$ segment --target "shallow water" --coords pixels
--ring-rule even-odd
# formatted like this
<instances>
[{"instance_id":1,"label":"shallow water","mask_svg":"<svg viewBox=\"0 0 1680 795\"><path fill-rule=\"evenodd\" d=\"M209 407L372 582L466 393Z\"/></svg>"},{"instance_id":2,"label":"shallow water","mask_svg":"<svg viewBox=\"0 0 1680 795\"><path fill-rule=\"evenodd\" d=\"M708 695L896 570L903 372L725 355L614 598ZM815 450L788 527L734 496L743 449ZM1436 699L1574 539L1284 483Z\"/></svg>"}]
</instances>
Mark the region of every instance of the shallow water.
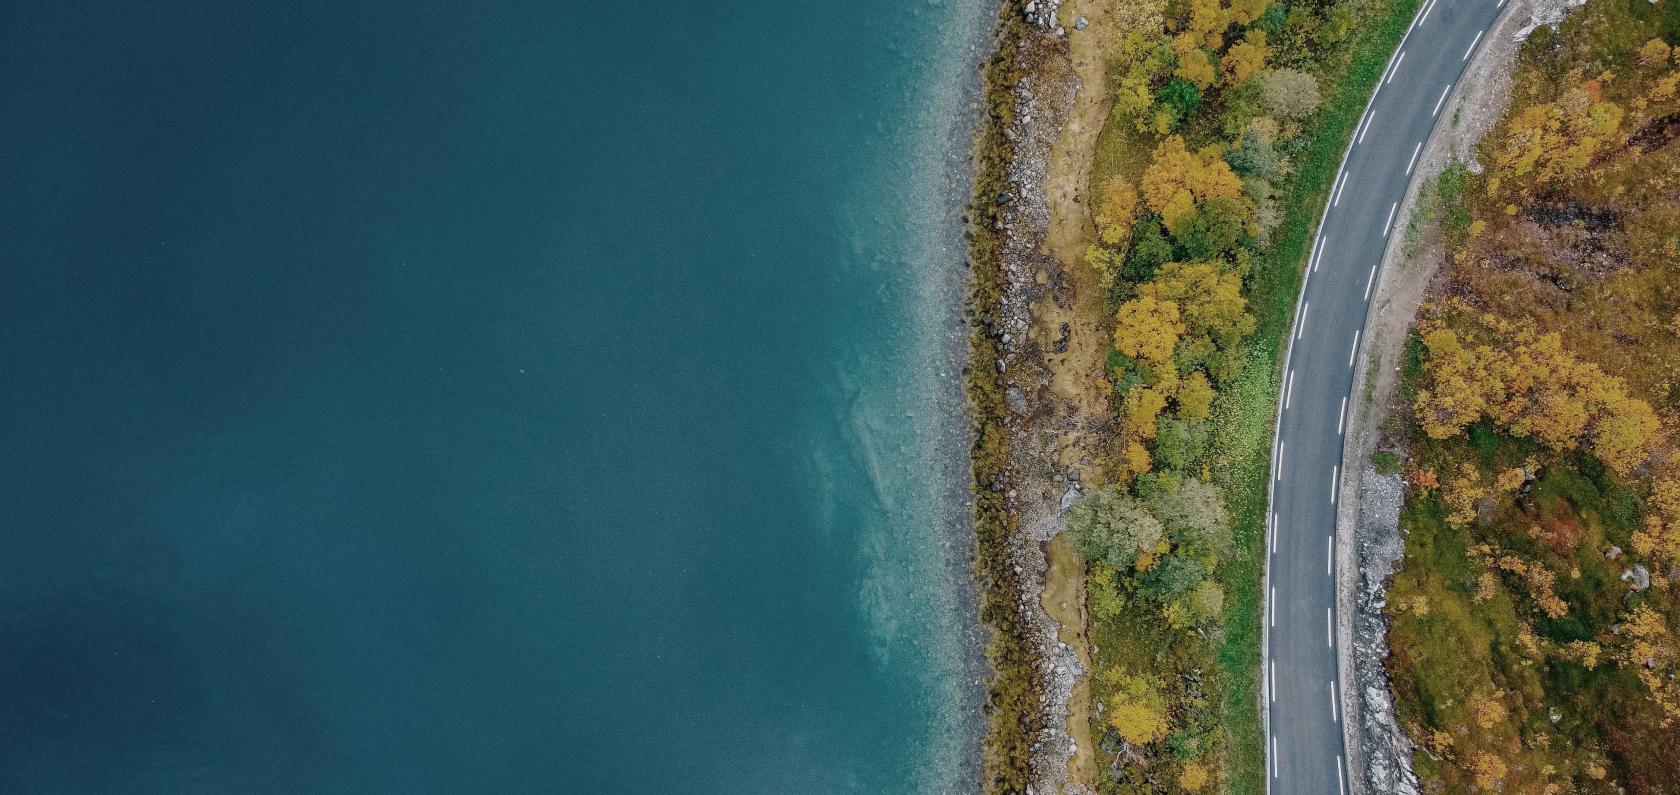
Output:
<instances>
[{"instance_id":1,"label":"shallow water","mask_svg":"<svg viewBox=\"0 0 1680 795\"><path fill-rule=\"evenodd\" d=\"M966 453L959 411L961 249L956 222L967 121L989 3L753 2L728 4L405 4L376 9L338 4L6 4L0 27L0 471L0 788L261 791L932 791L966 789L974 777L979 699L961 502Z\"/></svg>"}]
</instances>

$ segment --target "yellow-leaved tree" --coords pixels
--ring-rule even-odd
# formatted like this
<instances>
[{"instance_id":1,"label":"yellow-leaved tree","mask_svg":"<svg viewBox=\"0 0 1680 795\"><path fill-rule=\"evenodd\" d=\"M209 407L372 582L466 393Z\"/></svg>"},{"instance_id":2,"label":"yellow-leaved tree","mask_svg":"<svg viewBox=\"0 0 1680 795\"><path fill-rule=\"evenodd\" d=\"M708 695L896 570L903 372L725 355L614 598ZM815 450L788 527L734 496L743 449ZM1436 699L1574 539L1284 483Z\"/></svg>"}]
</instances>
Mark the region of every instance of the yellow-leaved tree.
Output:
<instances>
[{"instance_id":1,"label":"yellow-leaved tree","mask_svg":"<svg viewBox=\"0 0 1680 795\"><path fill-rule=\"evenodd\" d=\"M1117 310L1113 345L1124 354L1152 364L1163 364L1171 360L1174 347L1186 329L1181 319L1180 309L1174 302L1161 300L1155 296L1141 294L1136 298L1126 302Z\"/></svg>"}]
</instances>

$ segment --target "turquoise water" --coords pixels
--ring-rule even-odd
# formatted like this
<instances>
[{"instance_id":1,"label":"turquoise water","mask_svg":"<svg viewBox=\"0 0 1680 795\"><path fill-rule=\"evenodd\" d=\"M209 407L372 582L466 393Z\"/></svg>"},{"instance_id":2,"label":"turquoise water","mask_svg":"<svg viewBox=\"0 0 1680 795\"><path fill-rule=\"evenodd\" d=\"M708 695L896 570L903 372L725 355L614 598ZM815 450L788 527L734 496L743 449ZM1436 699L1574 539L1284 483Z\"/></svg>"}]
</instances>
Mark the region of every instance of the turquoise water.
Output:
<instances>
[{"instance_id":1,"label":"turquoise water","mask_svg":"<svg viewBox=\"0 0 1680 795\"><path fill-rule=\"evenodd\" d=\"M375 7L336 3L5 4L0 16L0 462L0 788L9 791L950 791L974 781L980 704L962 505L966 452L959 410L962 171L985 3L756 1L730 4L412 3Z\"/></svg>"}]
</instances>

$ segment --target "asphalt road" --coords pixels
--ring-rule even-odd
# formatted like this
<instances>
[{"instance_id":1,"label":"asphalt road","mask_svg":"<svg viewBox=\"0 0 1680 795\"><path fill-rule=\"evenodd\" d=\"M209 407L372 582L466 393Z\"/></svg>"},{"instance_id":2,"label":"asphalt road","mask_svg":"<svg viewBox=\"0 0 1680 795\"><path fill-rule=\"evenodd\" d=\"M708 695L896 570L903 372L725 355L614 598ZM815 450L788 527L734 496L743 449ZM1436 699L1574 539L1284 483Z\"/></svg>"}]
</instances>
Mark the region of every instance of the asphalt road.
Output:
<instances>
[{"instance_id":1,"label":"asphalt road","mask_svg":"<svg viewBox=\"0 0 1680 795\"><path fill-rule=\"evenodd\" d=\"M1449 95L1506 0L1428 0L1394 55L1347 152L1312 251L1285 368L1273 464L1263 671L1269 791L1290 794L1345 793L1349 785L1340 712L1335 623L1334 535L1345 423L1352 401L1353 365L1379 263L1390 238L1406 225L1397 214L1422 145L1437 123L1450 123Z\"/></svg>"}]
</instances>

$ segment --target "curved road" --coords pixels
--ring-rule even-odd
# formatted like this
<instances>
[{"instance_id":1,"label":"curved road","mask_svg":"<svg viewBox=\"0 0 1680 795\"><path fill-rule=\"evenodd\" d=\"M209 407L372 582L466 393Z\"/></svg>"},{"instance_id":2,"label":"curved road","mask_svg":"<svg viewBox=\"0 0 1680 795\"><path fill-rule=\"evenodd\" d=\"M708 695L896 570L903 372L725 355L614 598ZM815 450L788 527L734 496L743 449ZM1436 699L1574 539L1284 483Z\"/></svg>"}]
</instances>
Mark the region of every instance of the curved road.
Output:
<instances>
[{"instance_id":1,"label":"curved road","mask_svg":"<svg viewBox=\"0 0 1680 795\"><path fill-rule=\"evenodd\" d=\"M1507 0L1427 0L1390 62L1348 149L1312 249L1285 366L1273 459L1263 670L1269 792L1309 795L1347 792L1335 632L1335 561L1336 497L1354 362L1374 281L1391 231L1405 225L1395 214L1409 184L1419 151L1439 120L1451 114L1447 97Z\"/></svg>"}]
</instances>

